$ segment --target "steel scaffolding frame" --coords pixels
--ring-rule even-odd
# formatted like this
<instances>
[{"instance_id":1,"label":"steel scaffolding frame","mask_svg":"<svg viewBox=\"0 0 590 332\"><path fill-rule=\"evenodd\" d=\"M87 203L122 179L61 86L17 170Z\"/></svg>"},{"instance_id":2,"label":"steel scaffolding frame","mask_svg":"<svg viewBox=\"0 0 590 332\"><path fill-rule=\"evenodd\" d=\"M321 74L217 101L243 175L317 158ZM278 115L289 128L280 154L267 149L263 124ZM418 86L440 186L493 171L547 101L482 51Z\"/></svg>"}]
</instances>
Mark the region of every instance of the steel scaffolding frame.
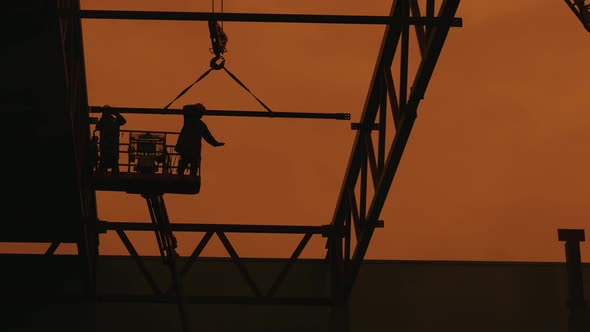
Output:
<instances>
[{"instance_id":1,"label":"steel scaffolding frame","mask_svg":"<svg viewBox=\"0 0 590 332\"><path fill-rule=\"evenodd\" d=\"M79 236L76 243L78 254L81 260L81 271L85 278L85 287L88 294L94 294L96 283L96 266L98 255L99 236L97 232L97 216L96 193L91 188L86 169L89 144L88 125L90 118L87 111L88 101L86 82L86 75L81 21L75 17L60 15L56 15L59 34L59 39L64 65L65 86L67 98L66 102L68 115L71 122L71 132L73 144L72 162L76 164L76 175L79 198L78 206L73 207L80 212ZM74 11L80 10L79 0L60 0L54 4L46 3L46 7L57 13L63 10ZM53 255L61 241L54 241L46 251L44 255Z\"/></svg>"},{"instance_id":2,"label":"steel scaffolding frame","mask_svg":"<svg viewBox=\"0 0 590 332\"><path fill-rule=\"evenodd\" d=\"M463 26L461 19L454 17L460 0L443 0L436 13L435 0L425 0L426 6L419 5L418 0L393 0L390 16L212 13L80 10L78 0L61 0L56 2L66 81L68 111L70 117L74 147L72 162L78 166L77 185L80 189L80 200L75 208L81 212L80 234L77 246L85 281L92 298L104 301L174 303L179 302L183 321L187 319L182 306L187 303L230 303L284 305L328 305L334 308L334 330L347 330L347 302L375 229L385 225L379 217L416 118L418 105L425 92L450 28ZM88 144L87 125L91 120L87 115L100 112L101 107L87 105L81 19L125 19L148 20L201 21L213 19L224 21L372 25L387 25L360 122L351 125L357 132L332 220L329 224L318 226L208 224L170 224L171 231L200 232L204 235L178 273L180 280L189 271L213 236L218 237L252 292L252 296L187 296L179 297L172 294L178 285L170 285L165 289L156 283L125 231L157 231L155 223L135 222L110 222L98 220L95 195L85 175L85 154ZM302 234L302 239L268 289L264 293L254 281L227 237L226 233ZM96 294L96 261L98 257L98 234L113 230L119 237L145 277L154 294ZM331 271L331 294L327 297L308 298L298 297L276 297L277 291L313 235L326 237L327 261ZM579 241L583 241L583 231L559 229L559 240L565 242L570 278L570 306L579 306L584 302L579 274ZM340 113L268 112L248 111L212 110L204 115L350 120L350 114ZM414 28L420 55L420 65L412 83L409 79L410 26ZM589 6L582 0L564 0L586 30L590 32ZM180 110L136 108L113 108L122 113L151 114L183 114ZM399 77L393 77L392 68L396 54L400 58ZM44 254L53 255L61 243L55 240ZM386 128L395 127L395 135L388 139ZM371 135L375 130L378 137L376 145ZM353 233L357 246L352 247ZM184 322L184 329L188 331L188 322ZM175 267L171 265L173 275Z\"/></svg>"},{"instance_id":3,"label":"steel scaffolding frame","mask_svg":"<svg viewBox=\"0 0 590 332\"><path fill-rule=\"evenodd\" d=\"M443 0L437 7L436 0L426 0L423 6L417 0L393 0L390 14L386 16L308 15L276 14L204 13L88 10L74 8L59 8L60 21L77 22L79 30L81 19L187 20L196 21L216 20L223 21L386 25L386 28L360 121L351 125L357 132L331 223L320 226L257 225L192 224L169 224L171 231L200 232L205 233L179 274L179 280L190 269L214 234L218 237L254 295L248 297L228 296L192 297L181 294L172 298L171 287L164 291L155 282L125 232L130 231L157 231L155 223L130 222L88 221L95 234L84 236L79 247L90 267L98 256L98 244L89 249L87 244L102 232L115 231L135 261L153 290L153 294L137 295L128 294L110 295L92 294L98 299L106 301L161 302L179 301L183 321L187 320L183 307L185 303L231 303L303 305L330 305L333 309L333 330L348 330L348 300L375 229L385 224L379 218L414 123L419 103L423 99L450 28L462 26L462 19L455 16L460 0ZM226 235L233 232L242 233L300 234L302 238L285 265L266 292L262 292L249 274ZM330 269L330 296L315 298L282 298L275 295L282 282L313 235L320 235L326 238L326 261ZM351 115L340 113L292 113L244 111L209 111L206 115L239 116L264 116L275 117L349 120ZM410 43L412 26L418 47L419 65L412 82L409 71ZM180 110L133 108L116 108L121 112L144 114L183 114ZM394 77L392 68L395 55L399 55L399 77ZM88 106L88 113L101 111L99 106ZM46 254L53 254L58 244L53 242ZM393 137L387 137L387 127L396 129ZM76 138L85 137L88 133L76 132ZM378 138L376 144L371 136L376 130ZM182 325L188 332L188 321ZM176 268L171 265L173 275ZM353 235L356 244L353 248ZM89 278L92 284L95 278Z\"/></svg>"}]
</instances>

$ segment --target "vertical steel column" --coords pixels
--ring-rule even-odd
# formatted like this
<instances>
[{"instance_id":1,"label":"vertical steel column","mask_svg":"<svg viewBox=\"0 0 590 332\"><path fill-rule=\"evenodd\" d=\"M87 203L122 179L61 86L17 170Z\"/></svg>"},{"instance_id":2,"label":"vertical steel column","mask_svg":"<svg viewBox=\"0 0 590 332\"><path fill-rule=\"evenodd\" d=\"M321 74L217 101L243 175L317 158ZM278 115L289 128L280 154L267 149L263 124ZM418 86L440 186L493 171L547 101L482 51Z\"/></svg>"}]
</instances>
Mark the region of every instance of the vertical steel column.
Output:
<instances>
[{"instance_id":1,"label":"vertical steel column","mask_svg":"<svg viewBox=\"0 0 590 332\"><path fill-rule=\"evenodd\" d=\"M63 60L63 72L66 91L65 106L70 122L71 144L71 152L74 157L72 161L73 166L72 181L78 192L78 203L75 207L79 216L78 225L78 238L76 242L79 260L85 285L86 295L94 296L96 288L96 263L98 255L98 234L96 226L95 194L89 187L85 165L87 164L86 151L89 139L87 134L88 122L88 112L84 108L88 102L85 87L84 64L81 22L79 18L71 16L67 17L58 15L58 11L62 9L78 10L80 8L79 1L70 1L52 2L49 6L56 11L48 13L53 17L61 48L61 56Z\"/></svg>"},{"instance_id":2,"label":"vertical steel column","mask_svg":"<svg viewBox=\"0 0 590 332\"><path fill-rule=\"evenodd\" d=\"M580 249L580 242L585 241L584 229L558 229L558 241L565 241L565 247L566 263L568 286L568 293L567 304L569 309L568 326L568 332L585 332L590 331L590 311L584 298L584 290Z\"/></svg>"},{"instance_id":3,"label":"vertical steel column","mask_svg":"<svg viewBox=\"0 0 590 332\"><path fill-rule=\"evenodd\" d=\"M566 264L568 283L568 305L570 310L585 307L586 303L584 299L584 293L580 247L580 242L585 241L585 237L584 230L578 229L558 229L558 241L565 241L565 248Z\"/></svg>"},{"instance_id":4,"label":"vertical steel column","mask_svg":"<svg viewBox=\"0 0 590 332\"><path fill-rule=\"evenodd\" d=\"M344 281L344 273L348 263L344 261L346 256L343 252L343 235L345 231L346 225L342 224L337 224L329 234L327 256L330 269L330 299L331 303L330 310L329 328L331 332L347 332L343 327L347 326L347 317L343 315L341 308L347 304L347 300L344 295L343 289ZM348 243L346 239L344 242Z\"/></svg>"},{"instance_id":5,"label":"vertical steel column","mask_svg":"<svg viewBox=\"0 0 590 332\"><path fill-rule=\"evenodd\" d=\"M366 216L366 212L367 208L366 204L367 200L367 171L368 162L367 149L364 145L360 150L361 156L360 182L359 209L359 213L361 229L361 233L363 233L367 223ZM371 133L364 131L365 139Z\"/></svg>"},{"instance_id":6,"label":"vertical steel column","mask_svg":"<svg viewBox=\"0 0 590 332\"><path fill-rule=\"evenodd\" d=\"M344 263L347 267L350 261L351 247L351 233L352 211L350 211L350 212L346 214L345 223L345 230L344 259ZM350 207L346 208L350 210Z\"/></svg>"},{"instance_id":7,"label":"vertical steel column","mask_svg":"<svg viewBox=\"0 0 590 332\"><path fill-rule=\"evenodd\" d=\"M343 253L342 246L343 248L342 233L343 227L335 227L329 236L328 257L328 263L330 267L330 288L331 298L334 303L336 303L342 300L343 280L344 265L343 258Z\"/></svg>"},{"instance_id":8,"label":"vertical steel column","mask_svg":"<svg viewBox=\"0 0 590 332\"><path fill-rule=\"evenodd\" d=\"M400 112L403 114L407 112L408 84L408 76L409 54L409 25L403 25L401 35L401 49L399 91L398 97L399 103ZM408 1L401 1L401 10L403 19L409 18L410 14L410 7Z\"/></svg>"},{"instance_id":9,"label":"vertical steel column","mask_svg":"<svg viewBox=\"0 0 590 332\"><path fill-rule=\"evenodd\" d=\"M380 81L381 81L380 90L380 102L379 121L378 144L377 171L378 177L374 182L377 183L380 179L380 175L383 171L385 160L386 139L387 109L387 82L385 76L385 70L390 70L387 68L383 68Z\"/></svg>"}]
</instances>

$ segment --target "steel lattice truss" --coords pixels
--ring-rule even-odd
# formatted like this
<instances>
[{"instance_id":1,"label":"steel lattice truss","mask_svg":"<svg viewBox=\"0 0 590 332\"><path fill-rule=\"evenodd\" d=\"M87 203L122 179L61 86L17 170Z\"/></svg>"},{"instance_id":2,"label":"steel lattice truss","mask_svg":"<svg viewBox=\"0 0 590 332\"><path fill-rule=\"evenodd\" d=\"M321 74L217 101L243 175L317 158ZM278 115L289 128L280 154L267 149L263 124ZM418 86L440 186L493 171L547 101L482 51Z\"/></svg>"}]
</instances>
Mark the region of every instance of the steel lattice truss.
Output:
<instances>
[{"instance_id":1,"label":"steel lattice truss","mask_svg":"<svg viewBox=\"0 0 590 332\"><path fill-rule=\"evenodd\" d=\"M145 195L152 222L111 222L92 219L97 215L95 193L85 181L80 181L80 209L84 211L78 250L89 291L94 298L108 301L178 303L184 331L190 330L185 303L230 303L302 305L332 305L335 321L334 330L347 330L347 303L375 229L385 225L379 218L415 121L419 104L423 98L450 28L462 26L461 19L455 17L460 0L423 0L393 0L391 12L386 16L313 15L168 12L80 10L78 1L62 1L57 3L62 46L64 53L68 90L68 111L71 115L79 156L85 153L88 113L76 111L88 107L89 112L101 112L101 107L87 106L80 19L121 19L193 21L219 20L224 21L258 22L362 24L381 24L387 26L360 121L351 125L357 132L332 220L328 224L316 226L208 224L175 224L169 222L162 193L153 193ZM214 235L218 237L251 291L251 296L193 296L182 291L182 279L187 274ZM252 277L228 238L227 233L298 234L303 237L283 267L266 287L261 287ZM144 276L152 293L147 294L96 294L96 263L98 256L98 233L115 231ZM323 297L281 297L277 295L283 282L312 236L326 237L326 260L331 272L330 294ZM171 284L159 285L127 236L126 231L144 231L155 232L164 262L170 269L172 277ZM350 120L350 114L338 113L261 112L253 111L213 110L205 115ZM171 241L170 234L181 231L203 233L191 256L179 261L170 253ZM590 32L590 3L586 0L564 0L586 30ZM159 114L183 114L180 110L133 108L116 108L122 113ZM53 255L60 243L54 241L46 251L46 255ZM410 58L419 62L415 73L410 73ZM410 53L410 45L417 45L418 50ZM183 264L179 270L176 264Z\"/></svg>"},{"instance_id":2,"label":"steel lattice truss","mask_svg":"<svg viewBox=\"0 0 590 332\"><path fill-rule=\"evenodd\" d=\"M416 0L394 0L388 16L301 15L269 14L205 13L63 10L61 15L90 19L196 20L202 21L214 18L223 21L362 24L382 24L387 25L360 121L351 127L357 132L332 220L324 226L192 224L179 224L169 223L162 195L149 196L148 203L153 222L116 222L96 221L96 232L116 231L148 282L153 292L145 295L120 294L109 299L114 301L149 302L161 302L178 301L184 320L184 303L216 303L303 304L345 306L375 230L384 224L379 218L414 123L419 105L424 96L450 28L462 26L461 19L455 17L460 0L427 0L421 3ZM162 291L162 287L155 282L124 231L156 231L156 236L165 239L158 224L166 224L170 231L200 232L204 235L178 274L172 257L167 257L175 280L180 280L199 256L213 235L218 237L252 291L252 296L242 297L194 297L180 292L180 284L176 285L176 291ZM269 287L263 289L253 280L225 233L252 233L299 234L303 237L283 268ZM283 280L313 235L326 237L327 259L331 273L331 292L327 298L281 298L275 296ZM273 116L301 118L350 119L345 115L335 115L296 113L282 114L275 112ZM163 110L117 108L121 112L162 114ZM410 73L410 56L418 65L415 73ZM268 116L257 111L250 114L242 113L238 116ZM216 115L233 116L237 111L225 111ZM100 108L89 106L89 112L99 112ZM417 50L410 51L410 45L417 45ZM47 252L52 253L55 249L55 243ZM174 114L179 111L165 110ZM371 137L375 131L377 139ZM99 252L91 249L87 252Z\"/></svg>"},{"instance_id":3,"label":"steel lattice truss","mask_svg":"<svg viewBox=\"0 0 590 332\"><path fill-rule=\"evenodd\" d=\"M441 20L436 24L424 26L417 24L413 29L408 25L390 25L386 31L357 133L344 180L332 222L337 234L343 234L342 238L335 235L328 240L328 256L333 267L333 296L346 298L350 293L373 234L374 230L382 224L379 217L413 126L419 104L423 97L451 26L461 26L460 20L454 17L460 1L443 1L436 17ZM402 21L412 17L421 17L423 10L415 1L397 1L393 6L391 16ZM412 35L409 30L414 30L420 56L420 62L412 83L408 70L410 41ZM427 1L426 18L433 17L435 12L434 1ZM399 78L392 75L392 66L396 54L399 58ZM395 135L390 138L386 137L386 126L395 126ZM370 134L377 127L378 137L376 145ZM351 232L356 236L356 246L351 248ZM355 193L357 188L359 193L358 198Z\"/></svg>"},{"instance_id":4,"label":"steel lattice truss","mask_svg":"<svg viewBox=\"0 0 590 332\"><path fill-rule=\"evenodd\" d=\"M590 32L590 3L586 0L564 0L565 2L575 15L582 24L587 31Z\"/></svg>"}]
</instances>

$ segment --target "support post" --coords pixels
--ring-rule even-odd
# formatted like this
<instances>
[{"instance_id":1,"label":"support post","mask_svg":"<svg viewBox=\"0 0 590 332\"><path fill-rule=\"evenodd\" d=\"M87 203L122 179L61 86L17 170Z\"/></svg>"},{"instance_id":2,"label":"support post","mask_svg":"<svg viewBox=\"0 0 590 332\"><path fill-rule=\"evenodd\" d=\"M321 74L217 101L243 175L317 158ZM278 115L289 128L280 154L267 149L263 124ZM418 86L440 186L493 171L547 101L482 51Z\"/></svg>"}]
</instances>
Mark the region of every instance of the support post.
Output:
<instances>
[{"instance_id":1,"label":"support post","mask_svg":"<svg viewBox=\"0 0 590 332\"><path fill-rule=\"evenodd\" d=\"M558 229L558 239L565 242L566 267L567 271L568 289L568 295L567 304L570 312L568 319L568 332L581 332L590 330L590 312L588 309L587 304L584 298L584 293L582 267L580 249L580 242L585 241L585 237L584 230L580 229Z\"/></svg>"}]
</instances>

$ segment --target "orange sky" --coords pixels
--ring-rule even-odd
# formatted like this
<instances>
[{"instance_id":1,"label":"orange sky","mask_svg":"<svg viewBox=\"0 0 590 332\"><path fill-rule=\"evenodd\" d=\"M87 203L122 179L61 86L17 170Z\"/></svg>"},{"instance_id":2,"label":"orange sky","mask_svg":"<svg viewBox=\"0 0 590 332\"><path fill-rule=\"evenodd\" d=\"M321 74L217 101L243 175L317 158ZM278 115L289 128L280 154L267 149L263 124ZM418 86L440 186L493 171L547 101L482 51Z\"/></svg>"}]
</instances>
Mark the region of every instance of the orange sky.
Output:
<instances>
[{"instance_id":1,"label":"orange sky","mask_svg":"<svg viewBox=\"0 0 590 332\"><path fill-rule=\"evenodd\" d=\"M457 15L463 19L463 28L452 28L425 96L418 110L418 117L382 213L386 228L377 230L365 258L374 259L564 261L563 243L557 241L557 228L584 228L590 236L590 161L587 144L590 140L590 100L586 97L587 61L590 57L590 36L562 0L526 1L462 1ZM348 121L205 117L213 134L227 145L216 149L204 144L202 189L199 195L164 195L172 222L322 225L331 221L355 135ZM273 110L288 112L349 112L355 122L360 118L384 28L379 26L225 22L224 26L229 38L226 66ZM83 24L89 104L128 107L162 107L208 68L210 44L206 22L85 20ZM225 0L225 12L387 15L392 1L315 0L297 1ZM173 105L176 109L187 103L201 102L211 109L264 110L254 99L223 72L213 72ZM300 236L227 234L241 257L286 257L295 248ZM145 201L138 195L98 192L100 219L114 221L150 221ZM87 1L81 1L84 9L211 11L211 1ZM179 116L128 115L126 129L179 131L182 122ZM141 254L158 253L152 233L130 234ZM101 254L124 254L124 248L115 234L101 235ZM178 234L180 254L189 254L202 234ZM302 257L324 257L324 238L313 239ZM203 254L210 256L227 255L215 237ZM582 244L582 260L590 262L590 244Z\"/></svg>"}]
</instances>

